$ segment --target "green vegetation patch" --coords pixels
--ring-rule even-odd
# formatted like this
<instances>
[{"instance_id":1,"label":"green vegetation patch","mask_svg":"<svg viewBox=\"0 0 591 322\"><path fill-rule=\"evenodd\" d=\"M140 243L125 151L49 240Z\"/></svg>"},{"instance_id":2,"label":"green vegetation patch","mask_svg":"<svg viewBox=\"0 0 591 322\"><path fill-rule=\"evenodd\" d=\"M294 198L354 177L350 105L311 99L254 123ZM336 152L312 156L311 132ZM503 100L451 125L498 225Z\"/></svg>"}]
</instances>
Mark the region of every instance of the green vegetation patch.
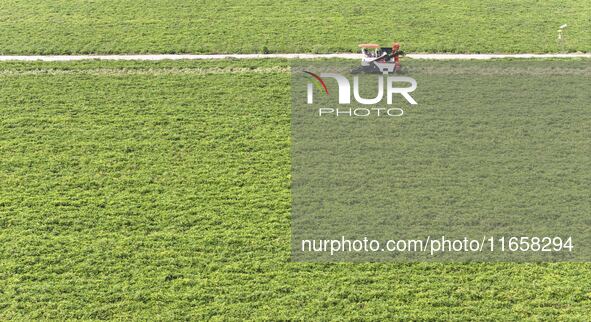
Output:
<instances>
[{"instance_id":1,"label":"green vegetation patch","mask_svg":"<svg viewBox=\"0 0 591 322\"><path fill-rule=\"evenodd\" d=\"M584 320L591 314L591 265L582 263L542 264L446 264L428 263L406 264L315 264L290 262L290 76L283 61L110 63L100 62L62 63L4 63L0 65L0 304L0 319L97 319L303 319L445 319L471 320L536 318Z\"/></svg>"},{"instance_id":2,"label":"green vegetation patch","mask_svg":"<svg viewBox=\"0 0 591 322\"><path fill-rule=\"evenodd\" d=\"M50 0L39 2L23 0L5 0L0 8L0 54L174 53L259 53L314 52L324 53L356 51L359 43L376 42L386 45L399 40L404 51L415 52L498 53L580 51L591 52L591 3L585 0L553 1L528 0L522 1L480 1L476 0L428 1L414 0L401 2L369 0L319 1L308 0L288 1L255 0L237 1L216 1L132 0L118 1ZM567 23L564 45L557 42L557 28Z\"/></svg>"}]
</instances>

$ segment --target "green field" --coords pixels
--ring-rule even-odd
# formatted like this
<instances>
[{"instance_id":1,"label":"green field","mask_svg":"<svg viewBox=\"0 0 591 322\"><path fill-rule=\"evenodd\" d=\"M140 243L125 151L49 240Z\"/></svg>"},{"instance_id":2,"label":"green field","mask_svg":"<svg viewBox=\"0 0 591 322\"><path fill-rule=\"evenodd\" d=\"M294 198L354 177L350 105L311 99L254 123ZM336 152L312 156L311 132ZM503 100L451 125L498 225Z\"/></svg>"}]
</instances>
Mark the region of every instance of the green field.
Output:
<instances>
[{"instance_id":1,"label":"green field","mask_svg":"<svg viewBox=\"0 0 591 322\"><path fill-rule=\"evenodd\" d=\"M323 53L356 51L357 43L376 42L387 45L394 41L401 42L403 50L411 52L504 53L530 52L591 51L591 3L586 0L552 1L531 0L515 1L504 0L498 1L456 0L449 1L417 0L399 2L368 0L320 1L281 1L259 0L233 1L113 0L50 0L44 1L4 0L0 8L0 54L145 53L193 53L316 52ZM564 48L557 44L557 28L566 22L568 26Z\"/></svg>"},{"instance_id":2,"label":"green field","mask_svg":"<svg viewBox=\"0 0 591 322\"><path fill-rule=\"evenodd\" d=\"M432 263L400 264L388 263L336 264L291 263L290 258L290 78L287 61L161 62L2 63L0 69L0 319L165 319L249 319L502 320L586 320L591 314L591 265L583 263L529 264L501 263L444 264ZM588 66L589 61L573 61L572 68ZM588 138L588 128L581 128L581 138ZM545 131L539 127L532 127L531 131Z\"/></svg>"},{"instance_id":3,"label":"green field","mask_svg":"<svg viewBox=\"0 0 591 322\"><path fill-rule=\"evenodd\" d=\"M591 258L589 226L591 167L591 114L587 106L591 99L591 69L588 61L502 60L484 62L405 60L406 76L412 77L419 84L411 96L420 104L412 106L397 94L390 105L380 102L368 106L356 103L339 104L336 98L336 81L325 78L330 95L314 94L314 104L306 104L306 89L311 80L302 70L314 71L329 70L345 76L360 63L324 60L320 62L300 61L294 64L292 83L291 161L292 233L294 241L294 260L335 261L340 258L350 261L510 261L514 262L585 261ZM449 252L434 254L415 252L301 252L301 240L331 240L367 238L371 240L409 240L435 235L458 239L468 236L514 236L570 236L578 245L573 252L486 252L481 254L470 252ZM400 117L377 116L375 112L369 116L349 117L343 111L368 108L402 107L405 113ZM374 97L376 93L376 74L357 75L362 97ZM318 108L340 109L341 115L333 113L319 117Z\"/></svg>"}]
</instances>

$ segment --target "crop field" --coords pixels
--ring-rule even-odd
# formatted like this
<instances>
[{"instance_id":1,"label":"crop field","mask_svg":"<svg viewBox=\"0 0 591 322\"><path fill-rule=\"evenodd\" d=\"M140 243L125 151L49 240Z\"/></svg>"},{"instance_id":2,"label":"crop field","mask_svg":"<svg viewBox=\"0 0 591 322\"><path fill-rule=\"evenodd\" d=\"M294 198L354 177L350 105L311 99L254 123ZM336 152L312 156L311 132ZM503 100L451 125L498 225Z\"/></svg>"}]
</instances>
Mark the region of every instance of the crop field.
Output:
<instances>
[{"instance_id":1,"label":"crop field","mask_svg":"<svg viewBox=\"0 0 591 322\"><path fill-rule=\"evenodd\" d=\"M0 54L147 53L260 53L312 52L325 53L355 51L358 43L373 42L387 44L399 40L403 49L410 52L505 53L528 52L591 51L591 3L586 0L552 1L529 0L517 1L504 0L496 1L462 0L443 1L429 0L413 0L401 2L369 0L317 1L272 1L268 0L222 1L126 0L117 1L105 0L49 0L45 1L3 0L0 9ZM569 25L566 31L566 39L563 47L557 43L557 28L564 23Z\"/></svg>"},{"instance_id":2,"label":"crop field","mask_svg":"<svg viewBox=\"0 0 591 322\"><path fill-rule=\"evenodd\" d=\"M0 304L0 319L164 319L259 319L494 320L541 319L586 320L591 314L591 265L587 263L468 263L464 264L420 263L302 263L290 261L290 79L288 62L278 61L158 62L0 63ZM580 160L585 161L591 118L579 103L590 98L582 86L575 96L561 96L554 101L556 109L579 113L579 117L555 118L543 127L533 122L522 124L523 140L543 140L546 130L555 135L548 156L566 146L581 149ZM556 87L580 84L589 77L589 60L563 62L571 68L584 70ZM483 137L472 134L466 144L481 145ZM470 121L471 114L457 113L458 123ZM496 62L463 62L458 64L468 67ZM523 176L516 174L514 183L523 185ZM576 186L583 190L589 173ZM143 50L149 47L127 47L126 50ZM548 178L559 178L561 173L552 173ZM568 133L577 135L569 142Z\"/></svg>"}]
</instances>

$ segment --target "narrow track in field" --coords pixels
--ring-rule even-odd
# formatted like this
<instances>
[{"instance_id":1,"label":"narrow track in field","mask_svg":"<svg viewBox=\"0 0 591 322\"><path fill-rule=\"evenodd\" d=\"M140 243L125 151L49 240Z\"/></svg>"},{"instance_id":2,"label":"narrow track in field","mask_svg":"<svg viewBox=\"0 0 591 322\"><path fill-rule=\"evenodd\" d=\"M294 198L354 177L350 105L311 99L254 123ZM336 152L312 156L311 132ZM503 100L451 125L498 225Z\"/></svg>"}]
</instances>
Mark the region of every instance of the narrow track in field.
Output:
<instances>
[{"instance_id":1,"label":"narrow track in field","mask_svg":"<svg viewBox=\"0 0 591 322\"><path fill-rule=\"evenodd\" d=\"M4 55L0 56L0 61L69 61L92 60L96 59L101 60L127 60L148 61L171 60L204 60L227 59L263 59L267 58L286 59L316 59L329 58L352 59L360 59L362 54L347 53L325 54L290 53L292 54L186 54L125 54L103 55ZM480 60L512 58L519 59L576 58L591 58L591 53L542 54L458 54L436 53L434 54L408 54L404 57L415 59L446 60Z\"/></svg>"}]
</instances>

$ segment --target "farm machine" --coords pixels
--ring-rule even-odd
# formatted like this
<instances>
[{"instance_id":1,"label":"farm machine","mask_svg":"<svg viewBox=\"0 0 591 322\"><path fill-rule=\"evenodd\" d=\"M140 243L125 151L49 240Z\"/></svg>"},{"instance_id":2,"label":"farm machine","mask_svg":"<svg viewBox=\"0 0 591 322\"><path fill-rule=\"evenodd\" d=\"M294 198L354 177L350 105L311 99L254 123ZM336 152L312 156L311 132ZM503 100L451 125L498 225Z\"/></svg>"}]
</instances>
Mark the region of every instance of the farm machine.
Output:
<instances>
[{"instance_id":1,"label":"farm machine","mask_svg":"<svg viewBox=\"0 0 591 322\"><path fill-rule=\"evenodd\" d=\"M404 52L400 50L400 46L399 43L393 43L391 47L382 47L377 44L360 44L361 52L363 55L360 67L355 68L351 73L400 73L402 69L400 63L400 57L404 56Z\"/></svg>"}]
</instances>

